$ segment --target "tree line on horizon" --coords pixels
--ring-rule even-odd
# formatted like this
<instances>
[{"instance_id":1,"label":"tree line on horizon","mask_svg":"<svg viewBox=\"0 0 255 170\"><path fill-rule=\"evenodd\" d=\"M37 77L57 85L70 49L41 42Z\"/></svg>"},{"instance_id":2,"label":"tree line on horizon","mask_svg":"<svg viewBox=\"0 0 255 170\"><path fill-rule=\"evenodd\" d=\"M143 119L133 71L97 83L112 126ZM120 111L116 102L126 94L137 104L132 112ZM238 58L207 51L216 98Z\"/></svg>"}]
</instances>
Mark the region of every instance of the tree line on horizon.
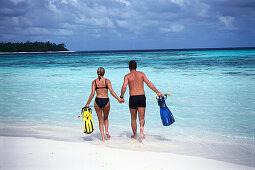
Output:
<instances>
[{"instance_id":1,"label":"tree line on horizon","mask_svg":"<svg viewBox=\"0 0 255 170\"><path fill-rule=\"evenodd\" d=\"M46 42L36 42L38 41L32 42L28 41L24 43L22 42L18 42L14 43L8 42L1 42L0 45L0 52L39 52L56 51L67 51L69 50L65 48L65 44L64 43L58 44L52 43L48 41Z\"/></svg>"}]
</instances>

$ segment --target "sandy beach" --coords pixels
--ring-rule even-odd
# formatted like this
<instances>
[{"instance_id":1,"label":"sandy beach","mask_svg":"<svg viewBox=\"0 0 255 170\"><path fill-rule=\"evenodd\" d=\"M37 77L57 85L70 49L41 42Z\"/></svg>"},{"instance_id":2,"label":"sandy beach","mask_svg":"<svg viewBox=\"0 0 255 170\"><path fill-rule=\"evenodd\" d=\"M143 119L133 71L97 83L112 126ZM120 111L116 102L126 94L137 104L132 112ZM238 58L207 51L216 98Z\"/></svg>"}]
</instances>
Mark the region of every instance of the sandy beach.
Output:
<instances>
[{"instance_id":1,"label":"sandy beach","mask_svg":"<svg viewBox=\"0 0 255 170\"><path fill-rule=\"evenodd\" d=\"M26 137L6 137L0 136L0 152L1 157L0 168L1 170L36 169L62 169L105 169L114 170L125 169L168 170L166 169L182 170L187 169L206 170L250 170L255 168L236 164L228 163L220 161L198 157L187 156L169 153L165 153L155 152L115 149L107 147L107 141L99 145L95 145L85 142L68 142Z\"/></svg>"}]
</instances>

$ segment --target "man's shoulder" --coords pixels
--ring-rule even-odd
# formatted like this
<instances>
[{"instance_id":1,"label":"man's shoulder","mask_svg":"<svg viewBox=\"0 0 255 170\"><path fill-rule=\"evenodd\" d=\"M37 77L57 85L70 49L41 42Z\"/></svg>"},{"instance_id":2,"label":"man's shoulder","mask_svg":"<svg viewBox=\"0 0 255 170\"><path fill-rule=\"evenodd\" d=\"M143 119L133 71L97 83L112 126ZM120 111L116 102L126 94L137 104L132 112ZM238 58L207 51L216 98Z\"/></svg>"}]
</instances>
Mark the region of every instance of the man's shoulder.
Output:
<instances>
[{"instance_id":1,"label":"man's shoulder","mask_svg":"<svg viewBox=\"0 0 255 170\"><path fill-rule=\"evenodd\" d=\"M144 72L138 71L137 70L136 75L140 77L144 77L145 73L144 75Z\"/></svg>"},{"instance_id":2,"label":"man's shoulder","mask_svg":"<svg viewBox=\"0 0 255 170\"><path fill-rule=\"evenodd\" d=\"M130 76L132 74L130 73L129 73L125 75L126 78Z\"/></svg>"},{"instance_id":3,"label":"man's shoulder","mask_svg":"<svg viewBox=\"0 0 255 170\"><path fill-rule=\"evenodd\" d=\"M138 71L136 72L139 74L144 74L144 72Z\"/></svg>"},{"instance_id":4,"label":"man's shoulder","mask_svg":"<svg viewBox=\"0 0 255 170\"><path fill-rule=\"evenodd\" d=\"M138 75L145 75L144 72L138 71L136 71L135 74ZM129 73L124 76L127 78L129 77L132 76L133 73Z\"/></svg>"}]
</instances>

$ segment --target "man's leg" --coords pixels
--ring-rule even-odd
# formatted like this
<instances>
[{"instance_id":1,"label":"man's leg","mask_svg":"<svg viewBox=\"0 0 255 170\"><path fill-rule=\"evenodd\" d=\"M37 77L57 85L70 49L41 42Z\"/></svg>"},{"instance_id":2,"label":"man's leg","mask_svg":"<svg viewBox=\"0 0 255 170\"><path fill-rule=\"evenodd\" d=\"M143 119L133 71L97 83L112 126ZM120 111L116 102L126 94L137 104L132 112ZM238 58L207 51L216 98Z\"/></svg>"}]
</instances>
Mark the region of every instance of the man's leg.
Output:
<instances>
[{"instance_id":1,"label":"man's leg","mask_svg":"<svg viewBox=\"0 0 255 170\"><path fill-rule=\"evenodd\" d=\"M145 123L145 107L138 107L138 113L140 125L140 130L141 138L144 139L145 139L144 127Z\"/></svg>"},{"instance_id":2,"label":"man's leg","mask_svg":"<svg viewBox=\"0 0 255 170\"><path fill-rule=\"evenodd\" d=\"M130 107L131 119L131 128L132 126L133 136L132 134L131 138L137 139L137 126L136 122L137 116L137 109L131 109Z\"/></svg>"}]
</instances>

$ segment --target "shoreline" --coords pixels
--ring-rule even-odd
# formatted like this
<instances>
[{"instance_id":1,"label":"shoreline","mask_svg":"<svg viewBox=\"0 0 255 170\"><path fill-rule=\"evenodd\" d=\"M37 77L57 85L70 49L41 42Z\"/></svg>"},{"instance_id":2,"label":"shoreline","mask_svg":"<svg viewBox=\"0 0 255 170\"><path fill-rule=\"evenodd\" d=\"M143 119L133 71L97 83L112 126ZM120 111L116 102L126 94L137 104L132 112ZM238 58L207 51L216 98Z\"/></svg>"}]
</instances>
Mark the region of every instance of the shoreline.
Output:
<instances>
[{"instance_id":1,"label":"shoreline","mask_svg":"<svg viewBox=\"0 0 255 170\"><path fill-rule=\"evenodd\" d=\"M44 169L84 169L86 166L86 169L145 169L176 169L174 170L183 169L201 169L234 170L242 169L249 170L254 170L255 167L252 167L236 164L210 159L193 156L188 156L170 153L155 152L117 149L107 147L107 141L99 145L93 145L85 141L79 142L56 141L48 139L41 139L29 137L8 137L0 136L1 145L0 146L0 154L2 159L0 163L0 169L38 169L36 168Z\"/></svg>"}]
</instances>

